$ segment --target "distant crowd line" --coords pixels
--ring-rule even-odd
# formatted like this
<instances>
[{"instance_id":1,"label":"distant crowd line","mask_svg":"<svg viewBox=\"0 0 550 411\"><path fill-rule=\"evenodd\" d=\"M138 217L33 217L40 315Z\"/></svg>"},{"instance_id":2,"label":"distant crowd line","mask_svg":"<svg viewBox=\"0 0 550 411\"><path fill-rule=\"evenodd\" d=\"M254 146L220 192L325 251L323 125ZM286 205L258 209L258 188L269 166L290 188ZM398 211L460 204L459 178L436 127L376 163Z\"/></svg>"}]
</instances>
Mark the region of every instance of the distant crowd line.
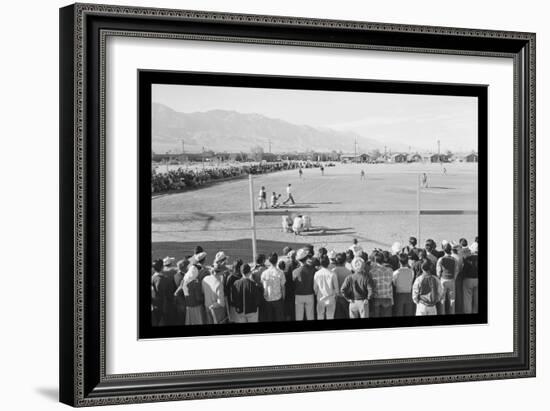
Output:
<instances>
[{"instance_id":1,"label":"distant crowd line","mask_svg":"<svg viewBox=\"0 0 550 411\"><path fill-rule=\"evenodd\" d=\"M228 165L224 165L215 167L201 168L185 168L181 167L174 170L169 170L162 172L155 169L152 170L152 193L158 193L175 190L180 190L196 188L217 180L236 177L251 174L262 174L286 170L308 168L317 168L321 167L321 163L317 162L291 161L285 161L283 162L247 163Z\"/></svg>"},{"instance_id":2,"label":"distant crowd line","mask_svg":"<svg viewBox=\"0 0 550 411\"><path fill-rule=\"evenodd\" d=\"M151 313L153 326L284 321L323 320L355 318L464 314L478 313L478 238L470 246L464 237L457 242L442 241L439 251L434 240L427 240L423 249L418 247L416 237L410 237L408 246L403 247L397 242L388 250L375 249L368 255L356 239L346 251L338 252L321 247L316 252L312 245L295 250L285 246L280 255L273 253L267 257L261 253L251 264L238 259L232 263L224 251L217 252L211 266L205 264L207 253L198 245L193 254L178 261L171 257L154 260L151 281Z\"/></svg>"}]
</instances>

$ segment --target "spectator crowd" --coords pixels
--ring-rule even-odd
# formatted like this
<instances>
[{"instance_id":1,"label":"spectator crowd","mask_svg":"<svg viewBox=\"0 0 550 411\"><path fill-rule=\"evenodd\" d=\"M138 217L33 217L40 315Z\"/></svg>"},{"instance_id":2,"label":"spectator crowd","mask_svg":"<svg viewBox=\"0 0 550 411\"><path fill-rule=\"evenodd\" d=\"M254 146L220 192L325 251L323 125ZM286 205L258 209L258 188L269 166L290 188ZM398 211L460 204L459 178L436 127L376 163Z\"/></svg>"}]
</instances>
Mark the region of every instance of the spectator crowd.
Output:
<instances>
[{"instance_id":1,"label":"spectator crowd","mask_svg":"<svg viewBox=\"0 0 550 411\"><path fill-rule=\"evenodd\" d=\"M470 246L464 237L457 242L442 241L440 250L432 239L426 240L424 248L418 247L416 238L410 237L408 245L404 247L399 243L394 243L390 250L375 249L368 255L356 239L346 251L341 252L308 246L295 250L285 246L281 254L258 255L255 262L232 261L223 250L216 253L211 266L206 265L207 254L200 245L196 247L193 254L178 261L171 257L154 260L151 281L151 310L153 326L284 321L323 320L355 318L464 314L478 313L478 238Z\"/></svg>"},{"instance_id":2,"label":"spectator crowd","mask_svg":"<svg viewBox=\"0 0 550 411\"><path fill-rule=\"evenodd\" d=\"M177 169L160 172L155 169L152 170L152 178L151 182L152 193L158 193L176 190L180 190L196 188L212 182L230 178L234 178L250 174L254 175L286 170L305 168L318 168L322 164L315 162L291 161L286 161L282 162L240 163L227 164L214 167L210 166L203 168L199 166L192 168L185 168L181 167Z\"/></svg>"}]
</instances>

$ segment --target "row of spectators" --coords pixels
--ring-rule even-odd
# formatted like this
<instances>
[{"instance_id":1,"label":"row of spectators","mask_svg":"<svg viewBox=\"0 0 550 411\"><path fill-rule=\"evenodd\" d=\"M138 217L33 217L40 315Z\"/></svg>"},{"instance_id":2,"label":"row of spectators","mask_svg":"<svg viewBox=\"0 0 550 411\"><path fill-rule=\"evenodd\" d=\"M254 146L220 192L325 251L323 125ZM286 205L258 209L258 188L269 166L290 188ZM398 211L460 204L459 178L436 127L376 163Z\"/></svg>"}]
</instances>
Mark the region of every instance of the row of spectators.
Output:
<instances>
[{"instance_id":1,"label":"row of spectators","mask_svg":"<svg viewBox=\"0 0 550 411\"><path fill-rule=\"evenodd\" d=\"M433 240L427 240L424 248L418 248L416 238L411 237L407 246L395 243L390 250L374 249L369 256L356 240L348 249L342 252L328 251L322 247L316 251L310 246L295 250L285 246L281 255L273 253L268 257L260 254L252 264L239 259L230 264L228 256L221 250L217 253L211 266L205 264L207 254L199 245L193 255L182 259L176 263L174 258L168 257L154 261L151 282L152 326L282 321L322 320L396 316L469 314L478 312L478 240L469 246L464 237L457 242L442 241L440 251Z\"/></svg>"},{"instance_id":2,"label":"row of spectators","mask_svg":"<svg viewBox=\"0 0 550 411\"><path fill-rule=\"evenodd\" d=\"M241 163L233 163L214 167L210 166L203 168L200 167L186 168L181 167L177 169L161 172L156 169L152 169L152 193L158 193L175 190L180 190L196 188L216 180L221 180L251 174L255 175L293 169L308 168L316 168L322 165L316 162L288 161L283 162Z\"/></svg>"}]
</instances>

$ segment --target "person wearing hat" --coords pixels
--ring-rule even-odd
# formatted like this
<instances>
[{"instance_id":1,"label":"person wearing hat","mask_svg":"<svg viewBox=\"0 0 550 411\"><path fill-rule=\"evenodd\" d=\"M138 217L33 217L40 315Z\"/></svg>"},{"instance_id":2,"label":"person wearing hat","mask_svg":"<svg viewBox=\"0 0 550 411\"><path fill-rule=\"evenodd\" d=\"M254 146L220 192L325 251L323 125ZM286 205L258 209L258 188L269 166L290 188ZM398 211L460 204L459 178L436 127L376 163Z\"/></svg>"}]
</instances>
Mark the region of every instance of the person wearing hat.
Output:
<instances>
[{"instance_id":1,"label":"person wearing hat","mask_svg":"<svg viewBox=\"0 0 550 411\"><path fill-rule=\"evenodd\" d=\"M352 262L354 273L346 277L340 289L343 296L347 301L349 305L348 312L350 318L369 318L369 300L372 296L372 281L368 273L369 268L365 261L360 257L356 257Z\"/></svg>"},{"instance_id":2,"label":"person wearing hat","mask_svg":"<svg viewBox=\"0 0 550 411\"><path fill-rule=\"evenodd\" d=\"M284 273L279 267L278 262L281 267L285 268L284 262L279 262L277 253L272 253L268 260L270 266L261 275L261 281L265 304L265 321L284 321L284 308L285 286L286 279Z\"/></svg>"},{"instance_id":3,"label":"person wearing hat","mask_svg":"<svg viewBox=\"0 0 550 411\"><path fill-rule=\"evenodd\" d=\"M315 270L313 266L305 263L309 257L309 250L305 248L302 248L297 251L296 258L300 266L294 270L292 274L295 290L295 315L296 321L300 321L304 320L304 313L307 320L314 320L314 298L313 281Z\"/></svg>"},{"instance_id":4,"label":"person wearing hat","mask_svg":"<svg viewBox=\"0 0 550 411\"><path fill-rule=\"evenodd\" d=\"M329 270L333 270L336 266L336 265L335 261L337 253L336 252L334 249L330 249L332 250L328 251L327 255L329 259L329 264L328 268Z\"/></svg>"},{"instance_id":5,"label":"person wearing hat","mask_svg":"<svg viewBox=\"0 0 550 411\"><path fill-rule=\"evenodd\" d=\"M225 300L223 282L223 273L225 270L225 262L227 258L223 252L217 252L214 263L212 268L202 281L202 287L204 298L204 303L206 315L206 320L207 324L213 324L214 322L212 311L221 307L225 307Z\"/></svg>"},{"instance_id":6,"label":"person wearing hat","mask_svg":"<svg viewBox=\"0 0 550 411\"><path fill-rule=\"evenodd\" d=\"M203 268L198 262L195 255L189 259L189 266L180 285L173 295L177 296L183 294L185 299L186 309L185 325L201 325L205 323L204 296L202 290L202 285L199 279L199 268Z\"/></svg>"},{"instance_id":7,"label":"person wearing hat","mask_svg":"<svg viewBox=\"0 0 550 411\"><path fill-rule=\"evenodd\" d=\"M314 276L314 292L317 298L317 320L325 319L329 320L334 319L336 304L336 296L339 292L338 281L335 273L328 269L330 261L327 255L322 255L320 258L320 267Z\"/></svg>"},{"instance_id":8,"label":"person wearing hat","mask_svg":"<svg viewBox=\"0 0 550 411\"><path fill-rule=\"evenodd\" d=\"M173 258L167 257L163 260L155 260L153 267L155 272L151 279L152 323L158 326L174 325L176 320L176 308L174 294L176 287L173 278Z\"/></svg>"},{"instance_id":9,"label":"person wearing hat","mask_svg":"<svg viewBox=\"0 0 550 411\"><path fill-rule=\"evenodd\" d=\"M478 293L479 277L478 244L477 241L469 247L472 254L464 258L463 279L462 289L463 295L463 310L465 314L478 313Z\"/></svg>"},{"instance_id":10,"label":"person wearing hat","mask_svg":"<svg viewBox=\"0 0 550 411\"><path fill-rule=\"evenodd\" d=\"M353 239L353 243L348 249L352 251L354 255L359 255L363 250L363 249L359 244L357 238Z\"/></svg>"},{"instance_id":11,"label":"person wearing hat","mask_svg":"<svg viewBox=\"0 0 550 411\"><path fill-rule=\"evenodd\" d=\"M258 198L259 202L259 208L260 210L266 208L267 210L267 195L266 190L264 186L262 186L259 192Z\"/></svg>"},{"instance_id":12,"label":"person wearing hat","mask_svg":"<svg viewBox=\"0 0 550 411\"><path fill-rule=\"evenodd\" d=\"M452 248L450 243L445 242L444 251L444 255L438 259L436 267L436 273L441 282L444 291L441 306L442 314L455 314L455 295L456 293L455 280L458 273L458 263L452 256Z\"/></svg>"}]
</instances>

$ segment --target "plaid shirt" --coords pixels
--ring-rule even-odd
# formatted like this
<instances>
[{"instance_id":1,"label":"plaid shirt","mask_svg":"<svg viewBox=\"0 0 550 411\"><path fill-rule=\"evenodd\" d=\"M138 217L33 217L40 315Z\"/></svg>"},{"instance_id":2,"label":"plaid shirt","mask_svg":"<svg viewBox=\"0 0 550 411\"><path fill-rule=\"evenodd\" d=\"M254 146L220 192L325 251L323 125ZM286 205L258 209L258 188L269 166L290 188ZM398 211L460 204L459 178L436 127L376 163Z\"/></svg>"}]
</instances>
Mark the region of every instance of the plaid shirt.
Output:
<instances>
[{"instance_id":1,"label":"plaid shirt","mask_svg":"<svg viewBox=\"0 0 550 411\"><path fill-rule=\"evenodd\" d=\"M392 284L393 280L393 271L391 268L387 267L374 263L370 271L370 274L374 284L373 289L373 298L387 298L393 300Z\"/></svg>"}]
</instances>

